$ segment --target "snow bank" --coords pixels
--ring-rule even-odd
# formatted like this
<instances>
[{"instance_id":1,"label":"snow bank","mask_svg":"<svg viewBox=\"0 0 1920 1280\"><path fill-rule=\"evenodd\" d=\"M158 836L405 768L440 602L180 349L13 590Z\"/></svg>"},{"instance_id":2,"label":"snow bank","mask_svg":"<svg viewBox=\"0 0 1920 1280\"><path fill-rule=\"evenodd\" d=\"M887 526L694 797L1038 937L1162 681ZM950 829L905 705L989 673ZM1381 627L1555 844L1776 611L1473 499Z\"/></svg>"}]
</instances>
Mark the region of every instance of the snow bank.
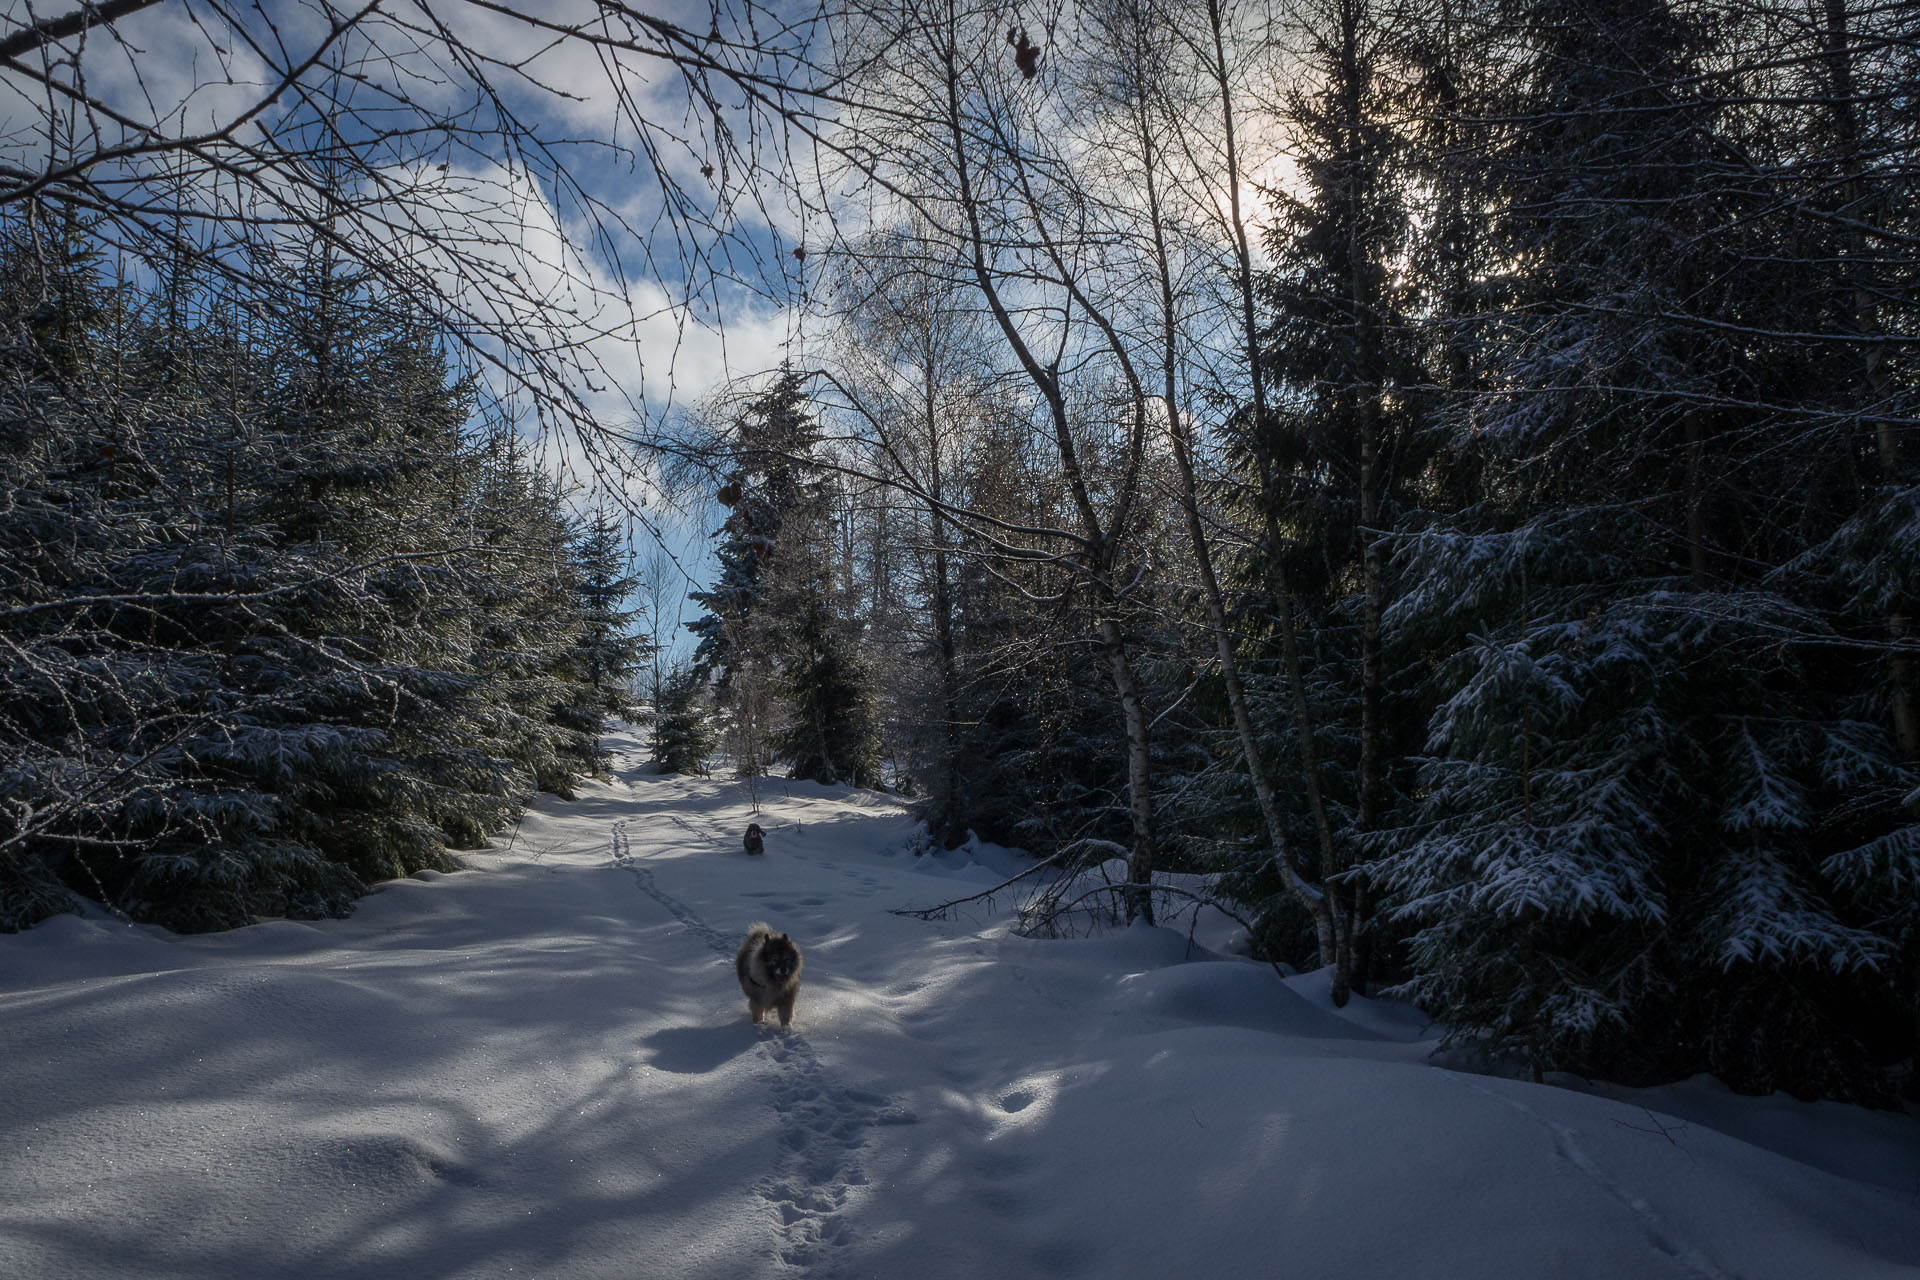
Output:
<instances>
[{"instance_id":1,"label":"snow bank","mask_svg":"<svg viewBox=\"0 0 1920 1280\"><path fill-rule=\"evenodd\" d=\"M888 798L805 784L760 784L766 857L747 860L738 837L754 813L741 783L648 775L638 743L622 740L619 778L531 813L508 847L473 856L471 871L390 884L347 921L275 924L188 939L89 915L0 939L0 1275L28 1277L748 1277L792 1274L1014 1280L1077 1276L1766 1277L1913 1276L1920 1265L1920 1127L1909 1117L1732 1095L1705 1080L1652 1091L1541 1086L1438 1069L1417 1013L1364 999L1333 1011L1321 983L1191 946L1183 929L1138 929L1058 942L1010 937L1006 907L933 924L888 913L996 884L1016 866L1011 853L977 847L915 858L911 820ZM730 969L731 948L752 919L792 931L809 960L794 1034L751 1026Z\"/></svg>"}]
</instances>

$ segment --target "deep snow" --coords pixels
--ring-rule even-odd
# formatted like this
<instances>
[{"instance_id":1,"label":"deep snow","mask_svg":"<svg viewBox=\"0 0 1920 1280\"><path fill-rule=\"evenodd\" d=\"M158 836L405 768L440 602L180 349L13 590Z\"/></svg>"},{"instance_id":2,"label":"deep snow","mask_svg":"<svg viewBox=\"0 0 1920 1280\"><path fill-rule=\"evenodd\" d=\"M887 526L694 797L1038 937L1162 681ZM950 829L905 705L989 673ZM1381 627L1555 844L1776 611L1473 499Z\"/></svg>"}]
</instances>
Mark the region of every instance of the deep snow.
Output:
<instances>
[{"instance_id":1,"label":"deep snow","mask_svg":"<svg viewBox=\"0 0 1920 1280\"><path fill-rule=\"evenodd\" d=\"M89 914L0 939L0 1277L751 1277L760 1276L995 1277L1779 1277L1783 1280L1920 1275L1920 1123L1907 1116L1732 1095L1705 1079L1658 1091L1546 1086L1438 1068L1416 1015L1376 1001L1332 1011L1314 974L1282 981L1266 967L1190 947L1184 926L1057 942L1011 937L1006 909L931 923L888 913L983 889L1016 863L1001 851L915 857L905 811L886 796L770 780L759 784L768 853L749 860L739 839L752 814L745 783L649 776L636 740L615 737L617 777L566 803L543 799L504 847L470 857L472 871L386 885L345 922L277 923L187 939ZM730 966L733 946L756 918L790 930L807 951L806 979L792 1033L751 1026Z\"/></svg>"}]
</instances>

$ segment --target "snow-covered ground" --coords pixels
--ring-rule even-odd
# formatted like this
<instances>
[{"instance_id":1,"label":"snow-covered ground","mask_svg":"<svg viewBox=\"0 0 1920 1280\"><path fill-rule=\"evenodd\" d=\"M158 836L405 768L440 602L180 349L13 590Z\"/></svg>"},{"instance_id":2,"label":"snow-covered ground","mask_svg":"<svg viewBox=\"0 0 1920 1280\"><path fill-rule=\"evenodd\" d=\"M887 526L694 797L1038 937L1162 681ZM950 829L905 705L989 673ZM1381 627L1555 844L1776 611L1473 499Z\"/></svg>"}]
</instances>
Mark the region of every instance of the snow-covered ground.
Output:
<instances>
[{"instance_id":1,"label":"snow-covered ground","mask_svg":"<svg viewBox=\"0 0 1920 1280\"><path fill-rule=\"evenodd\" d=\"M933 924L887 912L973 893L1003 877L1008 857L913 856L911 821L885 796L763 781L764 859L741 852L750 799L742 782L649 776L637 741L617 738L618 777L569 803L543 799L506 848L471 857L472 871L387 885L347 921L273 924L188 939L89 915L0 939L0 1278L227 1277L881 1277L886 1280L1055 1277L1779 1277L1786 1280L1920 1275L1920 1122L1857 1108L1735 1097L1703 1080L1656 1092L1582 1091L1441 1070L1407 1011L1362 1000L1335 1014L1313 975L1284 982L1263 966L1190 949L1184 929L1135 929L1098 939L1041 942L1009 936L1005 909ZM730 961L739 936L758 918L790 931L806 950L805 982L792 1032L750 1025Z\"/></svg>"}]
</instances>

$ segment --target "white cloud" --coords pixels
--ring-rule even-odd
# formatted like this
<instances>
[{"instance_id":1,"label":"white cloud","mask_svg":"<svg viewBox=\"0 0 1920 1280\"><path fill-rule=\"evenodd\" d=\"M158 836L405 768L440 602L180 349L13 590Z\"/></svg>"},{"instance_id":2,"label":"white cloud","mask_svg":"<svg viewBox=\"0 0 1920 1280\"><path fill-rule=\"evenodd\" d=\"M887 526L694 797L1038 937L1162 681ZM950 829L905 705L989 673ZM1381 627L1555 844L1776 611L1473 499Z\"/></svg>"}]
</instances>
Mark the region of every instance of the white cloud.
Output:
<instances>
[{"instance_id":1,"label":"white cloud","mask_svg":"<svg viewBox=\"0 0 1920 1280\"><path fill-rule=\"evenodd\" d=\"M348 185L359 202L332 225L384 266L388 282L443 308L465 339L494 361L480 370L505 403L520 408L547 464L567 479L609 484L655 516L686 561L697 564L704 549L703 515L673 513L646 461L619 460L611 446L746 375L777 367L795 339L798 315L784 306L786 247L801 225L783 200L761 204L736 164L730 190L719 190L720 167L708 144L712 123L670 63L553 39L519 18L456 2L433 11L472 52L494 61L486 72L507 105L535 129L536 147L516 160L494 134L416 132L428 115L487 106L436 39L424 37L424 11L391 5L343 46L346 67L330 87L367 115L321 114L296 92L272 99L273 61L298 63L326 37L326 21L318 5L289 0L260 9L169 1L87 34L82 62L86 92L165 137L218 129L247 116L237 138L252 143L262 128L335 126L367 166ZM50 144L46 90L18 72L0 70L0 161L30 172L46 165ZM318 208L293 167L257 171L248 201L272 217ZM532 375L574 418L538 431L528 396L515 396L511 370ZM702 33L712 19L708 4L673 0L653 11ZM786 168L784 135L736 130L773 170ZM528 11L554 21L584 21L601 11L591 0L563 0ZM156 178L167 162L139 156L113 169L118 176ZM116 125L75 141L80 154L127 140ZM297 237L306 233L265 220L247 234ZM198 196L213 201L215 174L203 168ZM9 7L10 31L33 16L18 4ZM323 62L304 78L317 86L334 74ZM719 243L710 226L726 221L734 239ZM637 143L635 125L648 127L651 152ZM601 424L607 434L578 434L583 421ZM387 140L369 141L382 125L396 130ZM669 218L671 196L691 201ZM737 93L720 109L738 111Z\"/></svg>"}]
</instances>

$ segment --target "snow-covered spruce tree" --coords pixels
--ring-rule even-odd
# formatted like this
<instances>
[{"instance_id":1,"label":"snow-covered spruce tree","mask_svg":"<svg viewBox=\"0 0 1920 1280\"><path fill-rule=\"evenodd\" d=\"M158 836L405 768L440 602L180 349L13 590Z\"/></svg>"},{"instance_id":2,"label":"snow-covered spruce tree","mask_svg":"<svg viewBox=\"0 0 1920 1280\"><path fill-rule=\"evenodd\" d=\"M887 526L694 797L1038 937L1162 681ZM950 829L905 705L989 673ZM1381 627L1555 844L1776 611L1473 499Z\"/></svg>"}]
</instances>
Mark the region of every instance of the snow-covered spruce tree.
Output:
<instances>
[{"instance_id":1,"label":"snow-covered spruce tree","mask_svg":"<svg viewBox=\"0 0 1920 1280\"><path fill-rule=\"evenodd\" d=\"M190 826L193 808L177 780L182 741L205 723L205 700L216 688L200 655L178 653L177 638L147 607L154 593L173 594L164 561L145 564L145 549L195 521L191 495L157 494L152 444L184 445L179 398L144 382L141 362L113 348L137 331L131 296L107 285L84 225L28 202L8 209L0 242L0 471L7 499L0 525L0 604L8 616L0 632L0 759L0 927L21 928L69 903L70 888L107 899L145 840ZM250 825L244 797L229 797L237 829Z\"/></svg>"},{"instance_id":2,"label":"snow-covered spruce tree","mask_svg":"<svg viewBox=\"0 0 1920 1280\"><path fill-rule=\"evenodd\" d=\"M1848 715L1828 692L1818 649L1780 642L1819 634L1821 622L1764 593L1612 592L1601 583L1651 574L1631 539L1606 540L1576 515L1542 519L1507 536L1435 537L1406 563L1423 584L1398 620L1417 630L1445 620L1481 636L1442 665L1440 683L1454 692L1432 721L1418 823L1379 868L1417 932L1411 941L1415 975L1403 989L1463 1037L1484 1035L1491 1050L1521 1054L1530 1064L1646 1081L1710 1069L1738 1087L1871 1096L1902 996L1889 970L1900 940L1894 932L1915 834L1893 806L1920 778L1896 759L1883 729ZM1512 619L1489 635L1482 621L1490 612Z\"/></svg>"},{"instance_id":3,"label":"snow-covered spruce tree","mask_svg":"<svg viewBox=\"0 0 1920 1280\"><path fill-rule=\"evenodd\" d=\"M708 759L718 744L707 696L707 684L698 669L690 664L676 664L665 672L660 686L651 745L651 758L663 772L705 776L708 772Z\"/></svg>"},{"instance_id":4,"label":"snow-covered spruce tree","mask_svg":"<svg viewBox=\"0 0 1920 1280\"><path fill-rule=\"evenodd\" d=\"M1702 94L1689 57L1712 46L1663 4L1627 0L1599 7L1527 4L1505 30L1531 60L1495 113L1516 125L1476 160L1488 222L1472 320L1445 315L1448 348L1474 354L1472 375L1447 379L1451 454L1426 529L1397 539L1406 594L1387 611L1388 626L1434 662L1422 796L1406 828L1381 835L1374 870L1412 934L1410 994L1461 1038L1548 1068L1651 1081L1709 1069L1740 1088L1883 1097L1893 1063L1912 1054L1913 979L1899 962L1901 912L1883 877L1849 876L1910 839L1897 799L1914 781L1882 727L1860 716L1844 637L1813 594L1787 588L1780 570L1846 514L1846 460L1831 434L1780 410L1806 372L1793 343L1765 339L1802 327L1778 308L1797 292L1755 266L1770 210L1780 206L1714 143L1727 109Z\"/></svg>"},{"instance_id":5,"label":"snow-covered spruce tree","mask_svg":"<svg viewBox=\"0 0 1920 1280\"><path fill-rule=\"evenodd\" d=\"M244 759L261 754L297 770L303 756L339 745L331 731L274 733L302 692L298 677L254 683L264 663L252 638L264 631L279 645L297 591L313 600L352 591L309 572L296 558L275 558L271 530L242 519L256 490L238 422L263 406L268 373L227 335L176 336L139 323L130 290L110 298L72 229L57 249L29 212L8 241L9 300L25 304L25 325L10 326L11 425L45 443L21 457L39 476L25 476L8 534L33 572L12 582L39 606L10 637L15 660L4 712L24 767L7 778L15 851L56 873L68 886L130 914L185 928L221 927L258 915L338 911L360 888L357 878L287 831L291 808L255 784ZM35 492L57 497L69 527L63 531L33 517ZM51 325L52 341L33 331L37 322Z\"/></svg>"},{"instance_id":6,"label":"snow-covered spruce tree","mask_svg":"<svg viewBox=\"0 0 1920 1280\"><path fill-rule=\"evenodd\" d=\"M1366 834L1391 823L1416 710L1409 707L1382 611L1393 592L1385 537L1407 506L1419 434L1414 389L1425 381L1405 315L1418 299L1396 272L1409 247L1409 145L1392 116L1393 30L1365 0L1331 0L1299 11L1305 75L1282 113L1301 175L1265 236L1270 262L1256 283L1264 326L1258 356L1264 403L1245 407L1227 441L1236 474L1222 496L1257 535L1235 568L1242 625L1264 642L1249 651L1244 673L1266 767L1278 770L1288 845L1300 874L1332 899L1333 972L1336 991L1369 982L1374 916L1365 874L1354 869ZM1320 948L1320 928L1261 840L1228 859L1226 887L1258 907L1261 948L1300 964ZM1244 747L1237 734L1219 743L1227 775L1210 782L1229 841L1259 828Z\"/></svg>"},{"instance_id":7,"label":"snow-covered spruce tree","mask_svg":"<svg viewBox=\"0 0 1920 1280\"><path fill-rule=\"evenodd\" d=\"M270 404L251 424L261 482L251 520L277 532L274 560L338 587L290 599L272 634L261 635L260 682L287 681L281 715L262 729L276 735L327 735L325 749L296 768L282 769L270 736L230 763L253 771L254 784L283 798L297 837L368 881L451 864L447 843L471 843L506 817L514 804L510 765L475 741L468 715L480 686L467 655L474 597L460 564L469 460L462 430L472 407L471 387L449 379L430 326L343 266L326 240L260 257L259 271L282 281L254 343L274 362Z\"/></svg>"},{"instance_id":8,"label":"snow-covered spruce tree","mask_svg":"<svg viewBox=\"0 0 1920 1280\"><path fill-rule=\"evenodd\" d=\"M1913 645L1920 608L1911 574L1913 490L1920 481L1920 390L1911 343L1895 335L1911 334L1920 320L1920 213L1912 196L1920 145L1903 104L1920 36L1910 13L1893 14L1855 0L1830 0L1807 27L1768 30L1761 49L1772 61L1744 75L1741 88L1752 103L1738 144L1770 159L1773 185L1797 196L1776 206L1754 267L1784 283L1776 344L1796 354L1795 398L1782 406L1851 457L1846 477L1858 492L1835 496L1858 507L1812 563L1841 575L1849 594L1836 604L1848 628L1864 641L1878 633L1887 650L1862 681L1906 758L1920 757L1920 660Z\"/></svg>"},{"instance_id":9,"label":"snow-covered spruce tree","mask_svg":"<svg viewBox=\"0 0 1920 1280\"><path fill-rule=\"evenodd\" d=\"M449 863L446 843L474 843L513 812L537 757L526 741L558 738L569 758L549 772L561 783L591 761L590 740L552 724L556 709L579 701L565 669L578 636L575 571L556 494L527 485L517 515L500 507L497 526L538 525L537 555L489 555L475 531L483 504L478 460L462 439L471 399L447 374L431 328L309 255L261 261L284 281L267 306L161 297L143 319L140 294L105 289L76 236L58 253L41 229L12 224L0 303L6 426L22 447L7 454L13 507L0 532L12 550L0 588L20 617L6 631L11 674L0 686L0 730L18 767L5 773L4 920L22 926L78 890L133 916L187 929L220 928L265 915L340 914L367 880ZM480 632L480 620L536 607L555 612L531 681L516 675ZM551 584L542 592L522 569L531 562Z\"/></svg>"},{"instance_id":10,"label":"snow-covered spruce tree","mask_svg":"<svg viewBox=\"0 0 1920 1280\"><path fill-rule=\"evenodd\" d=\"M626 714L632 701L630 687L650 655L651 643L636 627L638 609L625 606L639 585L639 577L631 571L631 556L620 526L604 508L597 508L575 533L571 554L577 570L581 625L574 646L572 673L579 690L578 702L567 710L567 720L582 731L596 735L606 717Z\"/></svg>"},{"instance_id":11,"label":"snow-covered spruce tree","mask_svg":"<svg viewBox=\"0 0 1920 1280\"><path fill-rule=\"evenodd\" d=\"M733 425L733 438L722 444L736 461L719 494L729 513L717 535L717 576L710 590L690 593L689 598L704 608L705 615L687 624L687 630L699 638L693 661L725 694L744 655L738 651L750 621L764 612L764 564L795 507L819 508L824 477L810 457L818 438L818 426L807 409L803 380L789 369L769 389L750 403Z\"/></svg>"},{"instance_id":12,"label":"snow-covered spruce tree","mask_svg":"<svg viewBox=\"0 0 1920 1280\"><path fill-rule=\"evenodd\" d=\"M870 673L863 662L854 624L836 613L823 583L784 578L776 599L790 596L792 611L781 636L781 685L786 720L772 737L776 753L792 767L793 777L864 787L881 786L880 735Z\"/></svg>"},{"instance_id":13,"label":"snow-covered spruce tree","mask_svg":"<svg viewBox=\"0 0 1920 1280\"><path fill-rule=\"evenodd\" d=\"M83 561L99 555L116 539L85 490L67 481L66 458L81 443L86 424L71 420L73 379L89 370L88 348L49 331L57 318L90 332L89 314L104 310L108 299L71 238L34 203L0 223L0 492L7 498L0 520L0 654L0 818L0 930L17 930L68 907L71 897L57 875L69 841L84 829L81 798L110 785L107 762L96 754L82 726L90 690L76 688L72 714L59 717L50 697L76 663L62 633L78 630L80 621L54 617Z\"/></svg>"},{"instance_id":14,"label":"snow-covered spruce tree","mask_svg":"<svg viewBox=\"0 0 1920 1280\"><path fill-rule=\"evenodd\" d=\"M770 737L776 755L791 767L793 777L865 787L881 786L881 735L873 679L863 648L866 620L849 585L835 570L832 542L838 527L829 506L803 502L790 510L775 545L766 558L763 576L769 618L780 620L773 637L778 667L776 686L784 716ZM830 499L831 479L821 484L820 499Z\"/></svg>"},{"instance_id":15,"label":"snow-covered spruce tree","mask_svg":"<svg viewBox=\"0 0 1920 1280\"><path fill-rule=\"evenodd\" d=\"M763 737L800 778L867 786L880 783L878 722L860 650L859 622L835 588L830 547L832 528L829 472L816 456L821 432L799 374L787 369L736 420L730 447L737 463L722 494L732 509L720 532L719 577L712 589L689 596L708 611L688 627L701 638L693 659L700 671L716 673L716 689L756 739ZM778 700L773 724L764 724L755 694L765 688Z\"/></svg>"},{"instance_id":16,"label":"snow-covered spruce tree","mask_svg":"<svg viewBox=\"0 0 1920 1280\"><path fill-rule=\"evenodd\" d=\"M478 443L472 501L471 553L457 560L471 597L472 621L463 658L482 683L466 730L488 755L512 762L540 788L570 798L574 780L600 766L595 741L601 722L581 658L583 572L573 555L575 534L557 481L534 465L523 442L511 428L495 423Z\"/></svg>"},{"instance_id":17,"label":"snow-covered spruce tree","mask_svg":"<svg viewBox=\"0 0 1920 1280\"><path fill-rule=\"evenodd\" d=\"M222 642L248 653L246 690L273 701L204 758L270 796L281 812L280 834L369 881L453 864L446 849L477 844L511 816L532 784L562 791L594 762L591 733L565 720L585 698L570 666L579 632L578 574L561 497L552 482L523 463L514 445L467 439L472 388L448 376L432 326L341 273L323 252L293 263L270 330L253 340L274 358L267 402L247 420L244 468L265 479L230 518L236 526L274 531L264 561L280 579L303 586L268 613L256 609ZM266 460L292 457L304 465L277 469Z\"/></svg>"}]
</instances>

